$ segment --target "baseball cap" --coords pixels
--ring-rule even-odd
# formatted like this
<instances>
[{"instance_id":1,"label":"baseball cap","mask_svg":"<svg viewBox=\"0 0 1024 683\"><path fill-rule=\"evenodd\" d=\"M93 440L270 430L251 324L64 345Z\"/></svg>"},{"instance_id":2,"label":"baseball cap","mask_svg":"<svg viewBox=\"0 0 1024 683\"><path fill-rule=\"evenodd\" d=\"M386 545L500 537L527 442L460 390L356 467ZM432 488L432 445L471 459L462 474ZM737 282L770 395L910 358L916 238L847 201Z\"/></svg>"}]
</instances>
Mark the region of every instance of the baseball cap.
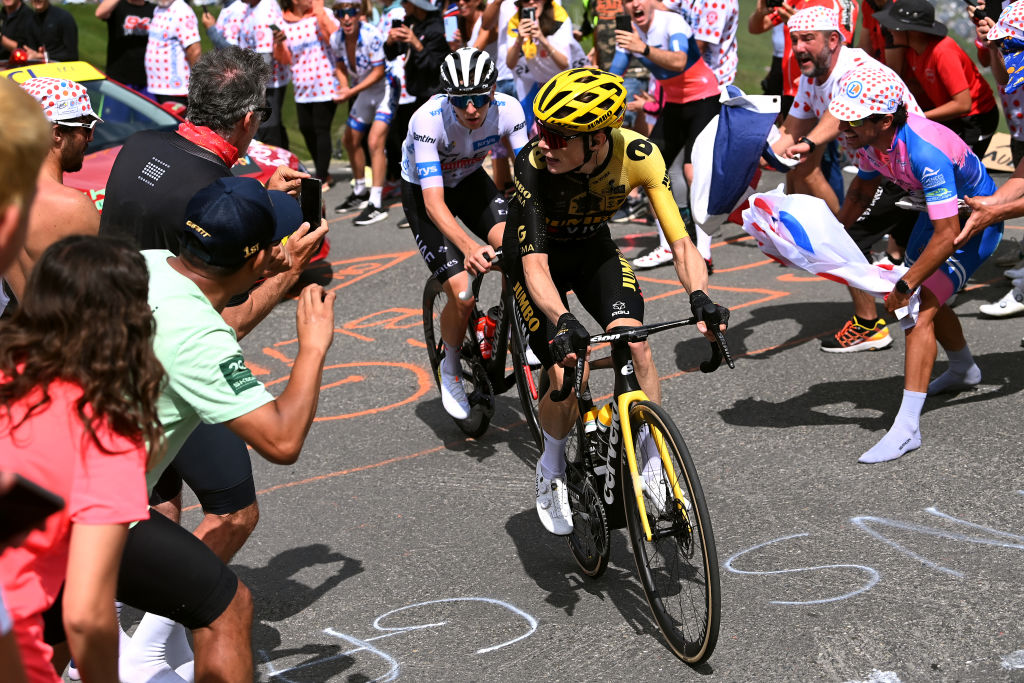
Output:
<instances>
[{"instance_id":1,"label":"baseball cap","mask_svg":"<svg viewBox=\"0 0 1024 683\"><path fill-rule=\"evenodd\" d=\"M1003 9L996 24L988 31L987 38L990 41L1007 38L1019 40L1024 40L1024 0L1019 0Z\"/></svg>"},{"instance_id":2,"label":"baseball cap","mask_svg":"<svg viewBox=\"0 0 1024 683\"><path fill-rule=\"evenodd\" d=\"M831 101L828 109L831 114L841 121L854 121L863 119L874 114L890 114L895 112L906 97L906 86L892 70L867 66L853 69L841 78L838 87L838 92Z\"/></svg>"},{"instance_id":3,"label":"baseball cap","mask_svg":"<svg viewBox=\"0 0 1024 683\"><path fill-rule=\"evenodd\" d=\"M22 88L32 96L42 107L47 120L53 123L80 118L84 116L90 116L98 121L103 122L93 111L88 92L84 86L72 80L49 77L35 77L20 84Z\"/></svg>"},{"instance_id":4,"label":"baseball cap","mask_svg":"<svg viewBox=\"0 0 1024 683\"><path fill-rule=\"evenodd\" d=\"M790 33L810 31L829 31L842 32L839 23L839 12L835 9L818 6L813 6L794 13L787 22L787 29Z\"/></svg>"},{"instance_id":5,"label":"baseball cap","mask_svg":"<svg viewBox=\"0 0 1024 683\"><path fill-rule=\"evenodd\" d=\"M256 179L241 177L220 178L196 193L188 203L181 235L181 249L187 251L209 265L227 268L239 267L250 257L294 232L302 222L302 213L297 201L284 192L268 191Z\"/></svg>"}]
</instances>

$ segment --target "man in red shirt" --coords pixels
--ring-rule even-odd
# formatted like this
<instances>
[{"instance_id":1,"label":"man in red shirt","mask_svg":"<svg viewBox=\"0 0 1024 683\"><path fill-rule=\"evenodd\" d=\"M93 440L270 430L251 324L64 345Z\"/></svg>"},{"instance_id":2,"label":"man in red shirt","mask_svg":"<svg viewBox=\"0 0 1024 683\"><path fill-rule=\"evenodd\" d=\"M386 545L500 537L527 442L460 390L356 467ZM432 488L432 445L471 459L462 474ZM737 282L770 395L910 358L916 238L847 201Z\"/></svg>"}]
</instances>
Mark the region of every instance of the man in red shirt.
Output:
<instances>
[{"instance_id":1,"label":"man in red shirt","mask_svg":"<svg viewBox=\"0 0 1024 683\"><path fill-rule=\"evenodd\" d=\"M875 14L876 21L893 33L894 48L902 48L905 54L901 75L924 107L926 117L943 123L965 141L979 157L984 156L990 140L998 125L999 114L991 88L981 76L975 64L959 45L947 35L947 27L934 19L934 7L926 0L898 0Z\"/></svg>"}]
</instances>

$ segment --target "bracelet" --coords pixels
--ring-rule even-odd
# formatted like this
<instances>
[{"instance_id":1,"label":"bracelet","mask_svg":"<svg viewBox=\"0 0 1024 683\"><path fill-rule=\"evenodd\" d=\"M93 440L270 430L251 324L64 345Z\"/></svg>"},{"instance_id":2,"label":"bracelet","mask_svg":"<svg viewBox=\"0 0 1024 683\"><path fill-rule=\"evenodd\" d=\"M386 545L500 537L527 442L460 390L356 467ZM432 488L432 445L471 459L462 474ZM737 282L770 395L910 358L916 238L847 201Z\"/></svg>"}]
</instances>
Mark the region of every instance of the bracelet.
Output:
<instances>
[{"instance_id":1,"label":"bracelet","mask_svg":"<svg viewBox=\"0 0 1024 683\"><path fill-rule=\"evenodd\" d=\"M650 55L650 49L651 49L649 45L645 45L642 55L646 57Z\"/></svg>"},{"instance_id":2,"label":"bracelet","mask_svg":"<svg viewBox=\"0 0 1024 683\"><path fill-rule=\"evenodd\" d=\"M806 136L802 136L804 137L799 138L797 142L800 143L806 143L810 148L809 152L812 153L816 150L816 144Z\"/></svg>"}]
</instances>

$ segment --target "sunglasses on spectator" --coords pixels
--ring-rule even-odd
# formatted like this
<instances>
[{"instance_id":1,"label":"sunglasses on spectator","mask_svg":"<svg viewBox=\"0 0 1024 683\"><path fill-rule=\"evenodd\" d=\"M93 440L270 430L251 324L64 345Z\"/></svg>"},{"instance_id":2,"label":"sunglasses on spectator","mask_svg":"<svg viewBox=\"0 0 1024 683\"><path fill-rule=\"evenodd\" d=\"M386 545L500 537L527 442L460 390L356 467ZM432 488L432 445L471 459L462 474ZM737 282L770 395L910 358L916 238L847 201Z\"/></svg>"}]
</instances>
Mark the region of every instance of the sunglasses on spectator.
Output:
<instances>
[{"instance_id":1,"label":"sunglasses on spectator","mask_svg":"<svg viewBox=\"0 0 1024 683\"><path fill-rule=\"evenodd\" d=\"M483 94L467 95L449 95L448 98L450 103L455 107L461 109L466 109L471 102L476 109L480 109L487 105L491 99L489 92Z\"/></svg>"},{"instance_id":2,"label":"sunglasses on spectator","mask_svg":"<svg viewBox=\"0 0 1024 683\"><path fill-rule=\"evenodd\" d=\"M259 115L261 123L268 121L271 116L272 112L272 108L269 106L261 106L253 109L253 112Z\"/></svg>"},{"instance_id":3,"label":"sunglasses on spectator","mask_svg":"<svg viewBox=\"0 0 1024 683\"><path fill-rule=\"evenodd\" d=\"M579 133L567 136L548 128L542 124L538 123L538 131L541 138L550 149L562 149L568 146L569 142L577 138L581 137L584 133Z\"/></svg>"},{"instance_id":4,"label":"sunglasses on spectator","mask_svg":"<svg viewBox=\"0 0 1024 683\"><path fill-rule=\"evenodd\" d=\"M349 7L339 7L335 9L335 14L339 17L354 17L358 16L362 12L358 6L351 6Z\"/></svg>"},{"instance_id":5,"label":"sunglasses on spectator","mask_svg":"<svg viewBox=\"0 0 1024 683\"><path fill-rule=\"evenodd\" d=\"M846 123L852 128L857 128L863 126L866 122L871 121L875 122L881 120L886 114L872 114L867 117L854 121L850 121Z\"/></svg>"},{"instance_id":6,"label":"sunglasses on spectator","mask_svg":"<svg viewBox=\"0 0 1024 683\"><path fill-rule=\"evenodd\" d=\"M83 128L91 130L94 129L99 122L97 119L93 118L86 121L60 121L54 122L57 126Z\"/></svg>"}]
</instances>

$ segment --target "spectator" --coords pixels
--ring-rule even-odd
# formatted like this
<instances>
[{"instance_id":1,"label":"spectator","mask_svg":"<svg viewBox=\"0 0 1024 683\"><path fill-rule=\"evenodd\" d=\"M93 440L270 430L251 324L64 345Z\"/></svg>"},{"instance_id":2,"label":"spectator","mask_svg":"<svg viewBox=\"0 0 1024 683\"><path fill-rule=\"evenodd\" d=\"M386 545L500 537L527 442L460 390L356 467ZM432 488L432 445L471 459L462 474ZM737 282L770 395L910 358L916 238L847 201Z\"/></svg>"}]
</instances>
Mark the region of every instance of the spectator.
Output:
<instances>
[{"instance_id":1,"label":"spectator","mask_svg":"<svg viewBox=\"0 0 1024 683\"><path fill-rule=\"evenodd\" d=\"M131 248L111 240L76 235L57 242L45 251L33 272L20 309L0 330L0 468L19 473L65 499L67 505L18 547L5 551L0 559L0 574L25 667L32 681L61 681L50 661L52 650L43 640L43 613L54 603L63 584L63 623L79 670L86 680L117 680L118 624L114 604L119 566L129 524L147 517L145 474L147 460L158 458L163 443L155 409L164 372L153 351L154 320L147 302L148 273L142 257Z\"/></svg>"},{"instance_id":2,"label":"spectator","mask_svg":"<svg viewBox=\"0 0 1024 683\"><path fill-rule=\"evenodd\" d=\"M457 0L458 11L456 37L454 49L467 46L487 51L490 56L494 58L495 30L483 28L483 11L486 5L486 0Z\"/></svg>"},{"instance_id":3,"label":"spectator","mask_svg":"<svg viewBox=\"0 0 1024 683\"><path fill-rule=\"evenodd\" d=\"M229 45L240 46L240 35L245 20L257 4L257 0L234 0L231 4L224 7L216 18L205 6L200 18L215 49L221 49Z\"/></svg>"},{"instance_id":4,"label":"spectator","mask_svg":"<svg viewBox=\"0 0 1024 683\"><path fill-rule=\"evenodd\" d=\"M680 12L690 25L693 30L701 56L714 73L719 84L725 86L732 84L735 78L738 62L736 35L738 23L739 8L737 0L683 0Z\"/></svg>"},{"instance_id":5,"label":"spectator","mask_svg":"<svg viewBox=\"0 0 1024 683\"><path fill-rule=\"evenodd\" d=\"M384 54L390 59L404 53L407 57L405 66L406 88L416 101L407 113L410 118L415 109L438 91L440 80L439 71L441 63L450 51L444 33L443 23L440 14L440 0L402 0L406 13L406 24L390 29ZM403 121L396 121L402 134L407 130L408 118Z\"/></svg>"},{"instance_id":6,"label":"spectator","mask_svg":"<svg viewBox=\"0 0 1024 683\"><path fill-rule=\"evenodd\" d=\"M78 29L74 19L68 11L51 5L49 0L32 0L33 15L31 24L32 34L29 53L29 59L44 59L50 61L70 61L78 59Z\"/></svg>"},{"instance_id":7,"label":"spectator","mask_svg":"<svg viewBox=\"0 0 1024 683\"><path fill-rule=\"evenodd\" d=\"M904 56L903 76L920 100L930 102L932 108L923 112L926 117L943 123L961 137L979 157L983 156L999 123L999 113L990 87L981 76L976 65L958 44L946 35L946 25L934 20L934 7L926 0L897 0L875 14L876 20L892 32L894 48L903 48Z\"/></svg>"},{"instance_id":8,"label":"spectator","mask_svg":"<svg viewBox=\"0 0 1024 683\"><path fill-rule=\"evenodd\" d=\"M185 0L157 0L149 31L149 36L144 60L147 77L147 88L159 102L175 102L187 106L190 71L200 56L201 50L197 19L192 9Z\"/></svg>"},{"instance_id":9,"label":"spectator","mask_svg":"<svg viewBox=\"0 0 1024 683\"><path fill-rule=\"evenodd\" d=\"M245 0L254 6L252 10L245 18L239 36L239 46L256 51L271 68L271 76L266 88L266 102L270 109L270 114L260 125L255 138L266 143L288 149L290 144L287 132L283 124L282 113L288 84L292 81L291 56L285 43L286 37L280 27L284 25L283 14L277 0Z\"/></svg>"},{"instance_id":10,"label":"spectator","mask_svg":"<svg viewBox=\"0 0 1024 683\"><path fill-rule=\"evenodd\" d=\"M550 0L518 0L519 11L510 21L507 29L509 37L514 39L504 56L508 65L514 72L518 98L526 114L527 130L531 130L534 122L532 102L541 86L558 73L570 67L571 45L574 40L572 23L564 9ZM532 11L534 18L529 18Z\"/></svg>"},{"instance_id":11,"label":"spectator","mask_svg":"<svg viewBox=\"0 0 1024 683\"><path fill-rule=\"evenodd\" d=\"M107 23L107 46L106 71L108 76L139 92L146 91L147 79L145 65L145 54L148 43L148 34L154 11L154 5L144 0L103 0L98 6L95 12L97 18Z\"/></svg>"},{"instance_id":12,"label":"spectator","mask_svg":"<svg viewBox=\"0 0 1024 683\"><path fill-rule=\"evenodd\" d=\"M20 48L25 48L31 43L32 35L31 25L33 16L32 10L21 0L2 0L3 9L0 13L0 59L9 59L13 50Z\"/></svg>"},{"instance_id":13,"label":"spectator","mask_svg":"<svg viewBox=\"0 0 1024 683\"><path fill-rule=\"evenodd\" d=\"M994 34L990 31L996 24L988 16L975 20L976 28L979 62L984 66L989 66L998 87L1004 115L1010 134L1012 163L1016 167L1024 157L1024 105L1018 91L1021 84L1016 76L1012 85L1007 70L1007 62L1015 62L1015 74L1024 61L1024 4L1018 0L1005 8L999 19L999 27Z\"/></svg>"},{"instance_id":14,"label":"spectator","mask_svg":"<svg viewBox=\"0 0 1024 683\"><path fill-rule=\"evenodd\" d=\"M334 98L339 86L330 56L330 37L338 29L339 23L324 7L324 0L287 0L284 9L284 29L287 47L291 56L292 79L299 127L314 163L316 177L322 179L325 191L335 182L329 172L332 147L331 128L337 104Z\"/></svg>"},{"instance_id":15,"label":"spectator","mask_svg":"<svg viewBox=\"0 0 1024 683\"><path fill-rule=\"evenodd\" d=\"M363 140L376 118L385 94L384 36L367 20L360 2L343 2L334 7L342 28L331 36L331 48L334 59L337 79L341 86L335 97L339 101L349 101L349 113L342 141L350 162L355 185L353 196L363 195L365 185L366 156L363 147ZM357 225L368 225L386 219L387 211L382 208L382 195L386 172L385 150L382 136L376 136L375 145L370 146L373 181L363 212L353 221Z\"/></svg>"},{"instance_id":16,"label":"spectator","mask_svg":"<svg viewBox=\"0 0 1024 683\"><path fill-rule=\"evenodd\" d=\"M63 185L63 175L81 170L87 147L93 136L93 127L102 121L93 112L87 90L78 83L56 78L31 78L20 86L41 105L47 119L51 124L51 146L38 175L36 200L29 215L28 231L25 245L6 277L15 298L20 301L25 292L26 283L35 263L49 246L64 237L76 234L95 235L99 228L99 216L92 202L80 191Z\"/></svg>"}]
</instances>

